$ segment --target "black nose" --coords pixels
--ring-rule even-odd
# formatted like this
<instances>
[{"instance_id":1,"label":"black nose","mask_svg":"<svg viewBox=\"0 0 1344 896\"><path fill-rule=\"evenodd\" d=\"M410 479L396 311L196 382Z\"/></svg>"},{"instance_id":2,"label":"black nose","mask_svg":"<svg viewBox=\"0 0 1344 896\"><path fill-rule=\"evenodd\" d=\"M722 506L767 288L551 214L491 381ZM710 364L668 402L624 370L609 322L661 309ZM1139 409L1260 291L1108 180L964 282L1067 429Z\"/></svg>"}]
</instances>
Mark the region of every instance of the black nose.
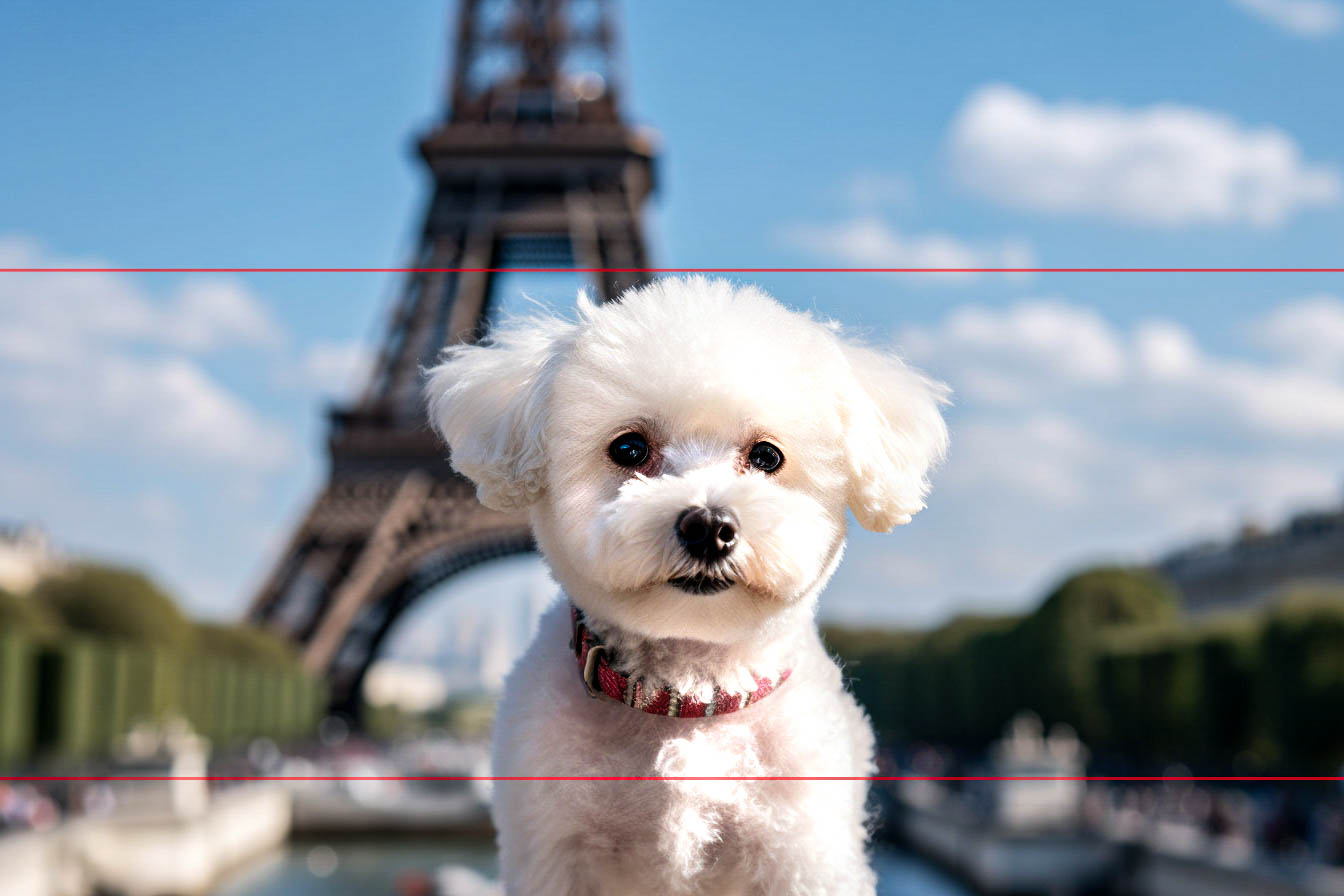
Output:
<instances>
[{"instance_id":1,"label":"black nose","mask_svg":"<svg viewBox=\"0 0 1344 896\"><path fill-rule=\"evenodd\" d=\"M686 510L678 517L676 525L677 537L687 552L693 557L708 562L716 561L730 554L735 544L738 525L735 516L729 511L717 508L696 507Z\"/></svg>"}]
</instances>

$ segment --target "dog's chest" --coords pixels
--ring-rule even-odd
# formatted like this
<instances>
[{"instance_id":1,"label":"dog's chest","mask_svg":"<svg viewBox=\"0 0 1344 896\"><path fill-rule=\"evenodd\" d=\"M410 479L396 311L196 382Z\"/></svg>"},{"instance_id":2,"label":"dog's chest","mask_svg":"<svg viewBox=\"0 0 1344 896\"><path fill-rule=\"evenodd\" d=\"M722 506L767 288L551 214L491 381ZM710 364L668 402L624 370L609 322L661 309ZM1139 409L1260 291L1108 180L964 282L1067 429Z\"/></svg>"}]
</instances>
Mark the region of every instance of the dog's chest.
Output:
<instances>
[{"instance_id":1,"label":"dog's chest","mask_svg":"<svg viewBox=\"0 0 1344 896\"><path fill-rule=\"evenodd\" d=\"M781 768L780 761L797 758L787 753L787 739L776 716L769 713L742 713L700 722L685 730L671 730L665 725L650 725L645 739L633 738L623 759L633 776L657 776L663 804L671 812L701 811L720 820L740 817L745 824L760 804L757 796L772 777L790 774L792 762Z\"/></svg>"},{"instance_id":2,"label":"dog's chest","mask_svg":"<svg viewBox=\"0 0 1344 896\"><path fill-rule=\"evenodd\" d=\"M588 817L592 836L618 858L615 864L636 873L658 864L666 878L700 881L732 873L744 857L759 851L777 829L780 813L789 801L781 799L779 783L759 779L779 773L765 761L770 752L770 726L724 720L682 734L642 740L637 738L612 752L608 759L629 777L657 777L657 781L625 782L589 791Z\"/></svg>"},{"instance_id":3,"label":"dog's chest","mask_svg":"<svg viewBox=\"0 0 1344 896\"><path fill-rule=\"evenodd\" d=\"M773 873L760 857L775 854L783 842L822 842L829 836L862 841L862 784L809 783L798 776L867 775L872 741L862 714L840 687L838 672L826 657L801 654L787 685L742 711L705 718L668 718L643 713L606 698L590 699L579 680L572 656L546 642L548 653L527 657L513 675L495 727L496 775L559 777L565 781L500 782L495 810L506 862L525 862L524 856L563 855L593 869L594 878L612 886L592 890L599 894L639 892L658 880L663 892L732 893L742 891L742 881Z\"/></svg>"}]
</instances>

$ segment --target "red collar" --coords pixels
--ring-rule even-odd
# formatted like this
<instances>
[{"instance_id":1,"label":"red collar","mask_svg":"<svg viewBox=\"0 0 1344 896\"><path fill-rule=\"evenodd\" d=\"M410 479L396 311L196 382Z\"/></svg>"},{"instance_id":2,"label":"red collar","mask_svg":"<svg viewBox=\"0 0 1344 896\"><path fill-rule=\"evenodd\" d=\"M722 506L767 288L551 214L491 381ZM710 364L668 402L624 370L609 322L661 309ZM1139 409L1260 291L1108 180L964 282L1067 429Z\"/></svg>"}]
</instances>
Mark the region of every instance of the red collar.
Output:
<instances>
[{"instance_id":1,"label":"red collar","mask_svg":"<svg viewBox=\"0 0 1344 896\"><path fill-rule=\"evenodd\" d=\"M705 702L690 694L682 694L675 689L667 687L651 690L646 688L644 679L618 672L608 663L609 651L586 625L581 611L571 604L572 631L571 648L575 653L582 679L591 697L596 698L601 694L647 713L686 718L719 715L735 712L763 699L789 679L792 670L786 669L775 680L752 673L758 687L753 691L727 691L715 686L712 700Z\"/></svg>"}]
</instances>

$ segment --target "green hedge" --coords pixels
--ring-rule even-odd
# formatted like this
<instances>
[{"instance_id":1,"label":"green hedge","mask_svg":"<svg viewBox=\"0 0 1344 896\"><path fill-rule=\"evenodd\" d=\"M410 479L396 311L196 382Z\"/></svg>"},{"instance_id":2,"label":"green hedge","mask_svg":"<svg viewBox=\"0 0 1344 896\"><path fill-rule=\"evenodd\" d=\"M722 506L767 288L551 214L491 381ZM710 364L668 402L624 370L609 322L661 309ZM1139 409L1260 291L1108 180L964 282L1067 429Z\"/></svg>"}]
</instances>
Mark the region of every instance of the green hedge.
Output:
<instances>
[{"instance_id":1,"label":"green hedge","mask_svg":"<svg viewBox=\"0 0 1344 896\"><path fill-rule=\"evenodd\" d=\"M1151 760L1185 758L1188 762L1203 757L1202 702L1204 677L1197 648L1197 636L1183 631L1158 631L1102 649L1095 660L1097 686L1097 714L1105 717L1109 736L1104 743L1131 759Z\"/></svg>"},{"instance_id":2,"label":"green hedge","mask_svg":"<svg viewBox=\"0 0 1344 896\"><path fill-rule=\"evenodd\" d=\"M102 711L105 707L103 689L98 675L100 645L86 639L68 639L62 644L43 647L37 653L36 711L37 723L32 751L65 759L88 757L111 745L102 743L100 733L106 729Z\"/></svg>"},{"instance_id":3,"label":"green hedge","mask_svg":"<svg viewBox=\"0 0 1344 896\"><path fill-rule=\"evenodd\" d=\"M0 764L10 765L38 758L77 760L105 755L135 725L180 716L218 745L260 735L288 741L312 734L326 707L324 685L296 665L264 664L103 639L72 637L49 643L11 633L0 637Z\"/></svg>"},{"instance_id":4,"label":"green hedge","mask_svg":"<svg viewBox=\"0 0 1344 896\"><path fill-rule=\"evenodd\" d=\"M1293 594L1267 618L1261 644L1266 709L1285 761L1336 771L1344 760L1344 616L1342 592L1313 591Z\"/></svg>"},{"instance_id":5,"label":"green hedge","mask_svg":"<svg viewBox=\"0 0 1344 896\"><path fill-rule=\"evenodd\" d=\"M0 633L0 766L14 763L26 757L31 751L35 736L36 710L35 663L32 644L28 639L12 633Z\"/></svg>"},{"instance_id":6,"label":"green hedge","mask_svg":"<svg viewBox=\"0 0 1344 896\"><path fill-rule=\"evenodd\" d=\"M299 662L299 654L293 644L273 632L249 624L197 623L194 627L194 641L202 651L213 656L229 658L248 663L256 663L267 666L291 666Z\"/></svg>"},{"instance_id":7,"label":"green hedge","mask_svg":"<svg viewBox=\"0 0 1344 896\"><path fill-rule=\"evenodd\" d=\"M17 595L0 587L0 633L19 633L43 640L47 640L59 637L64 627L60 616L44 603L29 596Z\"/></svg>"},{"instance_id":8,"label":"green hedge","mask_svg":"<svg viewBox=\"0 0 1344 896\"><path fill-rule=\"evenodd\" d=\"M143 573L129 569L84 563L43 580L33 589L31 600L55 612L69 630L87 635L183 649L188 647L193 639L193 628L169 595Z\"/></svg>"},{"instance_id":9,"label":"green hedge","mask_svg":"<svg viewBox=\"0 0 1344 896\"><path fill-rule=\"evenodd\" d=\"M1180 762L1203 768L1278 769L1288 773L1335 773L1344 761L1344 589L1319 589L1287 595L1265 613L1191 623L1178 616L1178 595L1147 571L1105 568L1074 575L1054 590L1034 613L1024 617L962 617L928 633L828 630L828 645L839 654L855 694L866 707L883 743L931 741L974 751L989 745L1017 711L1032 710L1048 724L1063 722L1073 725L1096 754L1153 764Z\"/></svg>"},{"instance_id":10,"label":"green hedge","mask_svg":"<svg viewBox=\"0 0 1344 896\"><path fill-rule=\"evenodd\" d=\"M168 593L135 569L81 563L41 581L25 596L0 590L0 767L47 756L69 760L105 755L136 724L180 717L219 745L258 735L291 740L311 733L326 708L324 685L303 671L295 647L274 634L249 625L189 622Z\"/></svg>"}]
</instances>

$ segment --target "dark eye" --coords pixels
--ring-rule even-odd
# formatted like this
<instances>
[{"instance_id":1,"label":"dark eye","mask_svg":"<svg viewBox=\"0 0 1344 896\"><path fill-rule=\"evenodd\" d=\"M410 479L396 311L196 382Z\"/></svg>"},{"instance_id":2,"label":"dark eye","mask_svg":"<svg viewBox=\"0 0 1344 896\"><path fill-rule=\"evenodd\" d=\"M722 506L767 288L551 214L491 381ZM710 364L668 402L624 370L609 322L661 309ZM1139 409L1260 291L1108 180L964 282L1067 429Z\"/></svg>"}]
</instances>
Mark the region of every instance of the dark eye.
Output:
<instances>
[{"instance_id":1,"label":"dark eye","mask_svg":"<svg viewBox=\"0 0 1344 896\"><path fill-rule=\"evenodd\" d=\"M782 453L775 445L765 441L754 444L748 453L748 461L754 467L766 473L771 473L777 470L782 464L784 459Z\"/></svg>"},{"instance_id":2,"label":"dark eye","mask_svg":"<svg viewBox=\"0 0 1344 896\"><path fill-rule=\"evenodd\" d=\"M612 461L620 466L630 468L640 467L649 457L649 447L645 438L638 433L631 432L623 434L612 441L608 447L608 454Z\"/></svg>"}]
</instances>

